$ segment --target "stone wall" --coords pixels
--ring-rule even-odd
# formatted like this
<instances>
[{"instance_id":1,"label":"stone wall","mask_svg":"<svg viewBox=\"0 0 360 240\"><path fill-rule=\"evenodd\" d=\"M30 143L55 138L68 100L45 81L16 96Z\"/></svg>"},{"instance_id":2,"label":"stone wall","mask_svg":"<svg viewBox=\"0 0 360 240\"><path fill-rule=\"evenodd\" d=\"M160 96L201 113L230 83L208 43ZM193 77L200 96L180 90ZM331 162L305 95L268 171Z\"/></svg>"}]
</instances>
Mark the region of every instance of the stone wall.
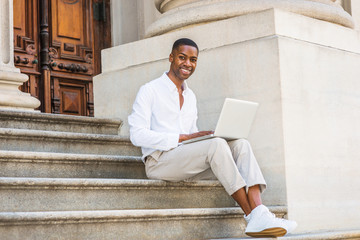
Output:
<instances>
[{"instance_id":1,"label":"stone wall","mask_svg":"<svg viewBox=\"0 0 360 240\"><path fill-rule=\"evenodd\" d=\"M112 46L115 46L139 40L144 38L146 28L153 22L155 21L160 14L156 9L153 1L145 0L111 0L111 15L112 23L111 21L112 31Z\"/></svg>"}]
</instances>

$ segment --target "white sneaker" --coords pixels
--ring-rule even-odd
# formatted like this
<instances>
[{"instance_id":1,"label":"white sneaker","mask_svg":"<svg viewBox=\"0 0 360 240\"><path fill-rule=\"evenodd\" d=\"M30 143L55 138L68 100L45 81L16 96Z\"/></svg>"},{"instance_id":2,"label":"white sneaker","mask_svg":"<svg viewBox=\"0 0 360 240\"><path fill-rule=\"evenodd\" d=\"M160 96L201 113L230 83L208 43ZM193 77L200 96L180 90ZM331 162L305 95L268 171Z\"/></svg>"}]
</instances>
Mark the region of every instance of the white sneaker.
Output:
<instances>
[{"instance_id":1,"label":"white sneaker","mask_svg":"<svg viewBox=\"0 0 360 240\"><path fill-rule=\"evenodd\" d=\"M244 216L248 224L244 233L252 237L279 237L283 236L288 233L292 232L298 224L294 221L278 218L272 213L271 213L267 207L263 205L260 205L254 209L248 216Z\"/></svg>"}]
</instances>

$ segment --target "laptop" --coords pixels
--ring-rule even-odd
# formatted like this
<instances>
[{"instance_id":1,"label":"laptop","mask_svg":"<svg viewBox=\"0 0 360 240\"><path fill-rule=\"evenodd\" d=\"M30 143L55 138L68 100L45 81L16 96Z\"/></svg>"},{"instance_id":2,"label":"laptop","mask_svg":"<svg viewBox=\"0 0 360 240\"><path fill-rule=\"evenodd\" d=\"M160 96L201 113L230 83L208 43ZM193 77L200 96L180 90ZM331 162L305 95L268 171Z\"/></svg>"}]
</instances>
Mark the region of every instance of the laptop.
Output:
<instances>
[{"instance_id":1,"label":"laptop","mask_svg":"<svg viewBox=\"0 0 360 240\"><path fill-rule=\"evenodd\" d=\"M218 137L224 138L226 140L233 140L243 138L247 138L254 120L257 109L259 104L255 102L226 98L223 105L217 124L215 130L213 134L203 136L187 140L178 144L181 145L191 143L211 138Z\"/></svg>"}]
</instances>

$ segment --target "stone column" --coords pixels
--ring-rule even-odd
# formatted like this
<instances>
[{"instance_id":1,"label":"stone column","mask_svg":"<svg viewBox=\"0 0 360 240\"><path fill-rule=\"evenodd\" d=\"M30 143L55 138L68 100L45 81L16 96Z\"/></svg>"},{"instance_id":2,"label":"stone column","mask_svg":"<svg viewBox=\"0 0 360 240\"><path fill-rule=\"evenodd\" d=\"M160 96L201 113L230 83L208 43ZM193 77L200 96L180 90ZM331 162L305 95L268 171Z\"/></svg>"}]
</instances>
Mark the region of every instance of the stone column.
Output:
<instances>
[{"instance_id":1,"label":"stone column","mask_svg":"<svg viewBox=\"0 0 360 240\"><path fill-rule=\"evenodd\" d=\"M271 8L275 8L330 22L352 28L354 28L354 22L350 15L341 7L341 1L337 0L154 0L155 5L162 15L159 19L149 26L146 32L146 37L150 37L158 35L178 29L204 23L221 20L251 13L263 11Z\"/></svg>"},{"instance_id":2,"label":"stone column","mask_svg":"<svg viewBox=\"0 0 360 240\"><path fill-rule=\"evenodd\" d=\"M1 21L0 28L0 109L19 110L33 110L39 106L40 106L40 101L29 94L21 92L18 87L28 80L28 76L20 73L20 70L14 66L14 61L13 32L13 0L2 0L0 3L0 17Z\"/></svg>"}]
</instances>

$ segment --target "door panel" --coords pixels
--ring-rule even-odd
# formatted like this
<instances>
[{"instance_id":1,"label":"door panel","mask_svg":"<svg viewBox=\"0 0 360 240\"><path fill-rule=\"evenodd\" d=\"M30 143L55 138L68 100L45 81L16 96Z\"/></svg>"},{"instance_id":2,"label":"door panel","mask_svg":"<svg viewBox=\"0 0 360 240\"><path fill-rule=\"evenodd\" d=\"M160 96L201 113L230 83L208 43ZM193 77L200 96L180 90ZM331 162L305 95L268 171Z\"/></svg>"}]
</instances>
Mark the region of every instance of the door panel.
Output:
<instances>
[{"instance_id":1,"label":"door panel","mask_svg":"<svg viewBox=\"0 0 360 240\"><path fill-rule=\"evenodd\" d=\"M85 113L86 112L81 112L85 109L86 105L86 86L85 84L81 84L69 83L65 81L61 81L60 84L60 93L62 101L61 107L60 109L60 113L65 114L80 115L84 115Z\"/></svg>"},{"instance_id":2,"label":"door panel","mask_svg":"<svg viewBox=\"0 0 360 240\"><path fill-rule=\"evenodd\" d=\"M69 39L80 40L82 35L83 17L82 19L83 13L83 8L80 1L71 1L73 2L54 0L52 6L54 19L53 28L55 34L55 36L64 37Z\"/></svg>"},{"instance_id":3,"label":"door panel","mask_svg":"<svg viewBox=\"0 0 360 240\"><path fill-rule=\"evenodd\" d=\"M91 12L92 8L90 2L85 0L52 0L51 11L51 32L52 42L50 47L55 48L60 55L58 57L62 59L75 60L86 63L89 58L92 54L92 37L92 16ZM92 67L91 61L87 68ZM87 75L91 75L90 71Z\"/></svg>"},{"instance_id":4,"label":"door panel","mask_svg":"<svg viewBox=\"0 0 360 240\"><path fill-rule=\"evenodd\" d=\"M14 10L15 9L17 9L18 15L16 18L15 17L13 22L14 28L14 33L15 31L17 32L16 35L23 36L25 36L25 19L26 13L25 8L26 2L21 0L14 0L13 3Z\"/></svg>"},{"instance_id":5,"label":"door panel","mask_svg":"<svg viewBox=\"0 0 360 240\"><path fill-rule=\"evenodd\" d=\"M54 92L52 102L52 112L59 112L65 114L93 116L93 111L89 105L93 105L93 99L92 95L87 99L86 91L92 83L93 68L92 23L92 11L91 1L83 0L51 0L50 34L51 38L50 45L50 63L51 78L56 77L58 83L51 81L51 87Z\"/></svg>"},{"instance_id":6,"label":"door panel","mask_svg":"<svg viewBox=\"0 0 360 240\"><path fill-rule=\"evenodd\" d=\"M52 78L52 83L53 83L52 87L53 97L52 95L53 103L54 113L57 113L73 115L87 115L86 112L88 107L89 99L89 90L90 92L89 86L90 84L85 81L77 81L77 82L72 79L68 79L56 77ZM90 106L92 113L94 107Z\"/></svg>"},{"instance_id":7,"label":"door panel","mask_svg":"<svg viewBox=\"0 0 360 240\"><path fill-rule=\"evenodd\" d=\"M61 89L62 107L61 111L65 113L80 115L82 113L78 111L83 108L80 106L83 105L83 101L82 97L84 94L83 88L75 88L72 86L63 86Z\"/></svg>"}]
</instances>

